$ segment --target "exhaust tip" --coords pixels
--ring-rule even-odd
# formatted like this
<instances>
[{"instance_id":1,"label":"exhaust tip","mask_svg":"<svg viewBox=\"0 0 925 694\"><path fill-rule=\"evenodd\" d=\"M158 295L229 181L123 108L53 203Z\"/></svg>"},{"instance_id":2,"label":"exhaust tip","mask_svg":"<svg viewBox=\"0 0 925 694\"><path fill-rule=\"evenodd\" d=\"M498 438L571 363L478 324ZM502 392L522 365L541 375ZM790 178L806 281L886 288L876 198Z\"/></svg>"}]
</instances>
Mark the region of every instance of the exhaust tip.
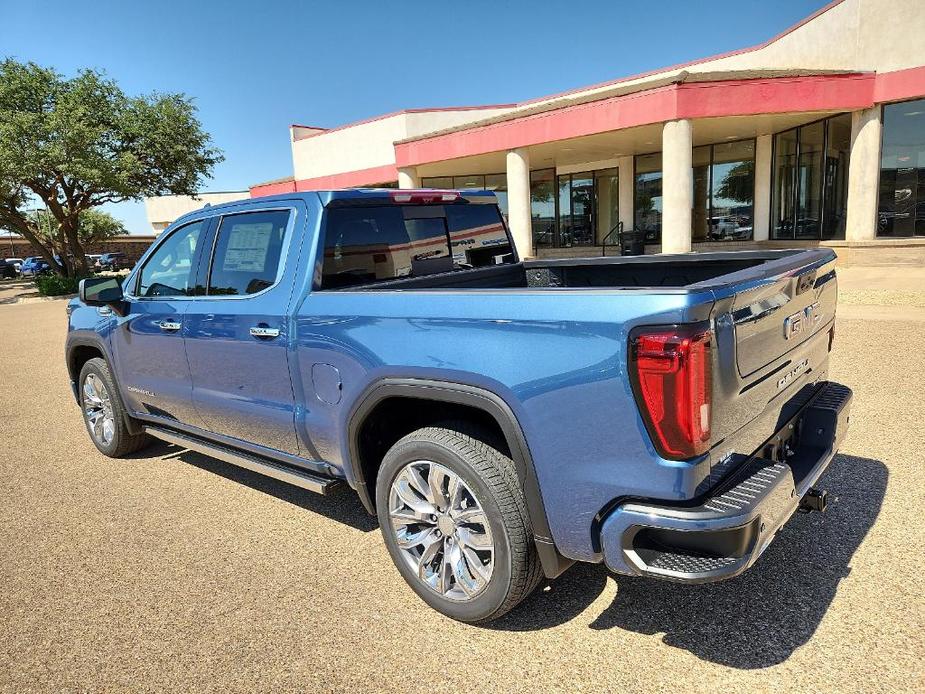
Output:
<instances>
[{"instance_id":1,"label":"exhaust tip","mask_svg":"<svg viewBox=\"0 0 925 694\"><path fill-rule=\"evenodd\" d=\"M799 510L805 513L814 511L825 512L828 505L828 494L827 490L821 490L813 487L800 499Z\"/></svg>"}]
</instances>

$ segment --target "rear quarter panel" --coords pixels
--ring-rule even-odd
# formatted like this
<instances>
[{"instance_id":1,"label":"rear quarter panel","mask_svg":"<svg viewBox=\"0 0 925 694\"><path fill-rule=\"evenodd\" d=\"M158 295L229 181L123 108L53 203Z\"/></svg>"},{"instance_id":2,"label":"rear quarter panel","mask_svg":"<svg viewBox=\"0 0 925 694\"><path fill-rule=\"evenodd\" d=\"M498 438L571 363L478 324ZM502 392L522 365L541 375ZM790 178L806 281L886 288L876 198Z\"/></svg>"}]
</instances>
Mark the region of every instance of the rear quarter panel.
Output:
<instances>
[{"instance_id":1,"label":"rear quarter panel","mask_svg":"<svg viewBox=\"0 0 925 694\"><path fill-rule=\"evenodd\" d=\"M635 405L627 376L626 346L628 333L637 325L705 320L712 306L712 294L663 291L653 295L635 291L549 290L381 291L315 291L307 294L294 315L294 378L305 400L298 424L301 436L320 458L342 468L350 481L346 430L352 406L366 389L384 377L426 378L466 384L489 390L504 399L517 416L530 448L554 540L564 555L585 560L597 560L590 533L594 516L615 497L627 495L688 499L696 486L691 480L708 475L707 459L682 463L661 460L652 447ZM317 396L311 373L318 363L336 367L343 382L342 399L332 404Z\"/></svg>"}]
</instances>

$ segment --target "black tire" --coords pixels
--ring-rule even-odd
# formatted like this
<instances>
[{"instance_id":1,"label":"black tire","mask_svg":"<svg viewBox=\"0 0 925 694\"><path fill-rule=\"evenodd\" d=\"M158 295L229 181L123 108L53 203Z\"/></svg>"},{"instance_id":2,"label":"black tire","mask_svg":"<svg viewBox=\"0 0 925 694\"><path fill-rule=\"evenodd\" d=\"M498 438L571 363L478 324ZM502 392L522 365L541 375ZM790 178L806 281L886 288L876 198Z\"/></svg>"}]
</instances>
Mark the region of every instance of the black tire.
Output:
<instances>
[{"instance_id":1,"label":"black tire","mask_svg":"<svg viewBox=\"0 0 925 694\"><path fill-rule=\"evenodd\" d=\"M87 430L91 440L100 452L109 457L118 458L137 451L151 442L147 434L133 434L129 432L126 422L129 418L107 363L103 358L94 358L87 361L81 369L78 381L81 410ZM114 429L112 438L108 443L102 441L94 434L87 413L84 385L91 374L99 378L105 387L111 404Z\"/></svg>"},{"instance_id":2,"label":"black tire","mask_svg":"<svg viewBox=\"0 0 925 694\"><path fill-rule=\"evenodd\" d=\"M446 423L417 430L398 441L385 455L377 477L376 492L377 514L387 549L403 578L426 603L446 616L466 623L484 623L499 618L517 605L534 590L542 578L542 570L533 539L533 533L521 485L513 462L490 437L464 423ZM475 494L489 522L494 545L494 569L486 587L478 594L464 602L448 599L423 582L408 565L399 547L389 516L389 495L392 483L408 463L423 460L438 463L455 473Z\"/></svg>"}]
</instances>

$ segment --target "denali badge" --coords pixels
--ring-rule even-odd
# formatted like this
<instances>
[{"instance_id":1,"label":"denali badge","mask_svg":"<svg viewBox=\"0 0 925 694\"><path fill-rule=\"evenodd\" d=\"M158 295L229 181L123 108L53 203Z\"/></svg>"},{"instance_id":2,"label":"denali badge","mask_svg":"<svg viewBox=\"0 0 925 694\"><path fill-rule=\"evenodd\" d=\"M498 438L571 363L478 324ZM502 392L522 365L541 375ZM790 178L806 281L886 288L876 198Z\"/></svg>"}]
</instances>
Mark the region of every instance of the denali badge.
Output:
<instances>
[{"instance_id":1,"label":"denali badge","mask_svg":"<svg viewBox=\"0 0 925 694\"><path fill-rule=\"evenodd\" d=\"M799 362L788 372L778 380L777 385L779 391L789 384L807 368L809 359L805 358Z\"/></svg>"},{"instance_id":2,"label":"denali badge","mask_svg":"<svg viewBox=\"0 0 925 694\"><path fill-rule=\"evenodd\" d=\"M810 331L821 321L822 316L819 310L819 303L815 302L804 309L786 318L784 322L784 337L788 340L795 336L802 334L805 331Z\"/></svg>"}]
</instances>

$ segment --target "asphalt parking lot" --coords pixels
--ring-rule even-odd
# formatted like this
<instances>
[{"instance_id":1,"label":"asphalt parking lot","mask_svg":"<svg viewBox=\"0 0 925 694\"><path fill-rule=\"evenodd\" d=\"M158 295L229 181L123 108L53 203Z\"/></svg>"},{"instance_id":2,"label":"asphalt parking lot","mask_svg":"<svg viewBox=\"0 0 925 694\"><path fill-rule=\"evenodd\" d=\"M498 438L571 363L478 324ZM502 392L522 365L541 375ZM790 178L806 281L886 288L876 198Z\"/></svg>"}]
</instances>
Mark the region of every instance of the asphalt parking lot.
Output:
<instances>
[{"instance_id":1,"label":"asphalt parking lot","mask_svg":"<svg viewBox=\"0 0 925 694\"><path fill-rule=\"evenodd\" d=\"M831 376L856 390L851 432L823 483L836 500L827 514L796 515L754 568L740 578L714 585L684 586L611 576L601 566L577 566L489 628L455 623L424 607L393 569L374 522L349 492L321 498L180 449L159 445L123 460L106 459L91 445L69 390L62 354L66 323L63 301L16 301L0 291L0 580L0 688L6 691L134 689L219 690L281 689L440 692L483 690L806 691L922 691L925 686L925 427L925 309L905 299L891 306L870 305L871 297L847 300L838 328Z\"/></svg>"}]
</instances>

